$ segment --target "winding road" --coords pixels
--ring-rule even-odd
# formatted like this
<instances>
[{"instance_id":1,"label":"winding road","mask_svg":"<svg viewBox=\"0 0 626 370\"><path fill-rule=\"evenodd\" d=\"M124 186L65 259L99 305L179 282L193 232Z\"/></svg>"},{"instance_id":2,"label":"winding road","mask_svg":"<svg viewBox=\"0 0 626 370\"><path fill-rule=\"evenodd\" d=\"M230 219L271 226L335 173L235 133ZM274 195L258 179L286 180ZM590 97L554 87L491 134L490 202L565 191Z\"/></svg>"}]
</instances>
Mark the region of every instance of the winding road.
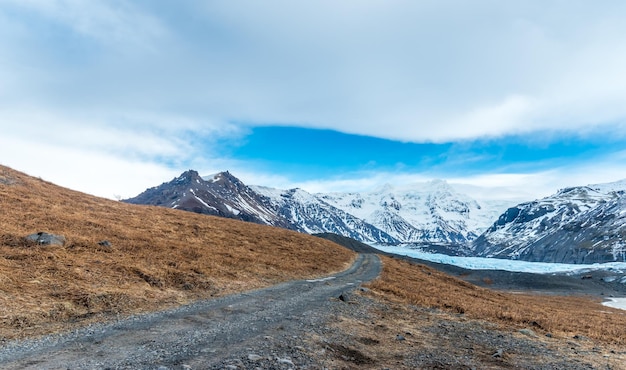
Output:
<instances>
[{"instance_id":1,"label":"winding road","mask_svg":"<svg viewBox=\"0 0 626 370\"><path fill-rule=\"evenodd\" d=\"M196 303L168 311L133 317L112 323L92 325L74 332L50 336L35 340L8 343L0 349L0 368L7 369L182 369L227 368L224 361L238 354L249 352L251 361L260 358L256 353L268 352L267 345L276 337L286 338L304 335L302 321L307 321L308 325L322 325L329 320L328 304L337 304L337 297L358 288L359 284L375 279L381 271L381 261L375 254L360 254L353 265L346 271L321 279L288 282L267 288ZM275 357L276 367L293 365L290 359ZM230 365L232 369L246 367Z\"/></svg>"}]
</instances>

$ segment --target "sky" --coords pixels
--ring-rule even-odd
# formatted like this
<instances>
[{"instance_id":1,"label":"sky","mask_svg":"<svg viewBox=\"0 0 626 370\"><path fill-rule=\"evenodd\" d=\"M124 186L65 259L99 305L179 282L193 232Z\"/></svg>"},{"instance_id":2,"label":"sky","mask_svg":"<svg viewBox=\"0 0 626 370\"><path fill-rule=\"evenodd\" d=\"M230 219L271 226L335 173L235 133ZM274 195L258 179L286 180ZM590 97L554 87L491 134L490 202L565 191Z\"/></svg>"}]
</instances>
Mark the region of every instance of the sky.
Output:
<instances>
[{"instance_id":1,"label":"sky","mask_svg":"<svg viewBox=\"0 0 626 370\"><path fill-rule=\"evenodd\" d=\"M311 192L364 191L385 184L411 184L438 178L463 185L473 196L533 199L551 194L563 187L617 181L626 176L626 1L531 0L521 1L473 0L346 0L342 1L246 0L202 1L0 0L0 163L69 188L113 199L132 197L146 189L170 180L189 168L206 175L227 170L247 183L282 188L300 187Z\"/></svg>"}]
</instances>

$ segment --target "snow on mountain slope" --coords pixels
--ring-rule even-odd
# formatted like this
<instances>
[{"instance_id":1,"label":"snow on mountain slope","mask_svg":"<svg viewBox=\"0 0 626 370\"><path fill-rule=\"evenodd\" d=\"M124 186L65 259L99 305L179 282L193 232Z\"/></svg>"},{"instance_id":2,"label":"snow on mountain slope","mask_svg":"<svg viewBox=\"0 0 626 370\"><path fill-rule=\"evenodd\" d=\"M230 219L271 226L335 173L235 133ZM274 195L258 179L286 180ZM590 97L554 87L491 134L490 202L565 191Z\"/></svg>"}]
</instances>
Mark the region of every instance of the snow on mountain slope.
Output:
<instances>
[{"instance_id":1,"label":"snow on mountain slope","mask_svg":"<svg viewBox=\"0 0 626 370\"><path fill-rule=\"evenodd\" d=\"M624 261L626 256L626 181L607 184L602 184L562 189L556 194L536 201L523 203L508 209L485 233L475 240L470 247L477 256L484 256L544 262L585 263Z\"/></svg>"},{"instance_id":2,"label":"snow on mountain slope","mask_svg":"<svg viewBox=\"0 0 626 370\"><path fill-rule=\"evenodd\" d=\"M626 179L625 179L618 181L609 183L588 185L587 187L591 188L592 189L601 193L606 193L622 191L626 191Z\"/></svg>"},{"instance_id":3,"label":"snow on mountain slope","mask_svg":"<svg viewBox=\"0 0 626 370\"><path fill-rule=\"evenodd\" d=\"M190 169L171 181L152 188L148 189L136 197L123 201L129 203L162 206L205 214L214 215L302 231L297 226L290 223L279 215L277 210L268 198L259 195L228 172L222 172L209 177L205 180L195 171Z\"/></svg>"},{"instance_id":4,"label":"snow on mountain slope","mask_svg":"<svg viewBox=\"0 0 626 370\"><path fill-rule=\"evenodd\" d=\"M562 189L556 194L546 198L513 206L506 201L487 201L474 199L457 191L447 182L439 180L403 187L396 187L388 184L372 192L312 194L300 189L280 190L257 186L247 186L228 172L222 172L203 179L194 171L190 170L169 182L147 190L135 198L124 200L129 203L150 204L232 218L312 233L332 232L364 242L380 244L416 244L454 253L465 253L466 247L472 255L549 262L584 263L624 261L626 256L626 181ZM487 193L483 198L490 199Z\"/></svg>"},{"instance_id":5,"label":"snow on mountain slope","mask_svg":"<svg viewBox=\"0 0 626 370\"><path fill-rule=\"evenodd\" d=\"M426 183L414 184L408 187L395 187L389 184L369 193L339 193L317 194L319 198L343 210L360 218L386 232L404 243L463 243L473 240L488 227L499 214L511 204L505 201L479 202L458 192L444 180L434 180Z\"/></svg>"},{"instance_id":6,"label":"snow on mountain slope","mask_svg":"<svg viewBox=\"0 0 626 370\"><path fill-rule=\"evenodd\" d=\"M310 233L321 233L328 232L350 237L362 242L389 244L412 243L435 243L460 245L476 238L479 233L490 225L500 212L507 208L500 203L491 204L477 201L456 191L444 181L438 180L405 188L398 188L388 185L369 193L349 193L311 194L301 189L280 190L259 186L247 186L227 171L201 178L196 171L190 170L169 182L147 190L136 197L125 201L131 203L156 205L254 222ZM492 207L497 204L497 211Z\"/></svg>"},{"instance_id":7,"label":"snow on mountain slope","mask_svg":"<svg viewBox=\"0 0 626 370\"><path fill-rule=\"evenodd\" d=\"M253 190L262 195L271 199L278 210L279 214L309 234L329 232L352 238L362 242L396 244L400 242L391 236L366 222L327 203L315 196L300 189L281 190L258 186L250 186Z\"/></svg>"}]
</instances>

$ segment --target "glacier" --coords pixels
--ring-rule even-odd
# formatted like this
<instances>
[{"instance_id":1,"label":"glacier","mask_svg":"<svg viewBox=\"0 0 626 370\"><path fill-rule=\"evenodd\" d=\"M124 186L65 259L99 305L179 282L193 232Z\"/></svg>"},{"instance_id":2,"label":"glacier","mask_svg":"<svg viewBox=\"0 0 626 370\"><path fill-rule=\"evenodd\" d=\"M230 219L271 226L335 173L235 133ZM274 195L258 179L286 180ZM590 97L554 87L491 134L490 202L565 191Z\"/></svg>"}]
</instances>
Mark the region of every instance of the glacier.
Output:
<instances>
[{"instance_id":1,"label":"glacier","mask_svg":"<svg viewBox=\"0 0 626 370\"><path fill-rule=\"evenodd\" d=\"M471 270L501 270L515 272L522 272L543 274L558 273L583 273L588 271L601 270L615 271L621 273L626 273L626 262L613 262L589 264L570 264L546 262L531 262L519 260L513 260L483 257L463 257L432 253L423 252L423 251L405 246L390 246L375 244L369 244L380 251L420 259L432 262L452 265Z\"/></svg>"}]
</instances>

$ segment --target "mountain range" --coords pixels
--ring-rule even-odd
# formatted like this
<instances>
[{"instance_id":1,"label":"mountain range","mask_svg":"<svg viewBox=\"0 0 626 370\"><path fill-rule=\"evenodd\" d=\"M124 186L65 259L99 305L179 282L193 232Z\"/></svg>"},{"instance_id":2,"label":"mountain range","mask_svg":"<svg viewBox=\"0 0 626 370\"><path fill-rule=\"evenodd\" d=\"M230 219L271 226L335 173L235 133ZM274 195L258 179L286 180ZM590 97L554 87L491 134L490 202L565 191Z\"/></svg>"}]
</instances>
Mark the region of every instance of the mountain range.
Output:
<instances>
[{"instance_id":1,"label":"mountain range","mask_svg":"<svg viewBox=\"0 0 626 370\"><path fill-rule=\"evenodd\" d=\"M565 188L553 195L542 199L520 204L505 211L491 227L471 244L471 248L476 256L494 257L543 262L590 263L617 261L626 261L626 184L626 180L616 183Z\"/></svg>"},{"instance_id":2,"label":"mountain range","mask_svg":"<svg viewBox=\"0 0 626 370\"><path fill-rule=\"evenodd\" d=\"M446 181L436 180L416 187L396 188L388 184L374 191L366 193L344 193L312 194L298 188L285 190L256 186L248 186L227 171L203 178L195 171L189 170L171 181L149 189L133 198L124 201L129 203L155 205L232 218L295 230L311 234L320 233L334 233L368 243L388 244L425 243L464 244L478 237L498 215L505 206L500 202L479 202L463 194L457 193Z\"/></svg>"},{"instance_id":3,"label":"mountain range","mask_svg":"<svg viewBox=\"0 0 626 370\"><path fill-rule=\"evenodd\" d=\"M136 197L124 201L129 203L154 205L231 218L289 229L311 234L333 233L371 244L408 244L428 250L443 251L454 254L548 262L587 263L626 260L626 181L608 184L566 188L549 197L516 205L513 201L492 201L478 200L457 191L445 181L439 180L399 187L387 184L371 192L327 193L312 194L298 188L285 190L259 186L248 186L227 171L202 178L196 171L188 170L173 180L147 190Z\"/></svg>"}]
</instances>

